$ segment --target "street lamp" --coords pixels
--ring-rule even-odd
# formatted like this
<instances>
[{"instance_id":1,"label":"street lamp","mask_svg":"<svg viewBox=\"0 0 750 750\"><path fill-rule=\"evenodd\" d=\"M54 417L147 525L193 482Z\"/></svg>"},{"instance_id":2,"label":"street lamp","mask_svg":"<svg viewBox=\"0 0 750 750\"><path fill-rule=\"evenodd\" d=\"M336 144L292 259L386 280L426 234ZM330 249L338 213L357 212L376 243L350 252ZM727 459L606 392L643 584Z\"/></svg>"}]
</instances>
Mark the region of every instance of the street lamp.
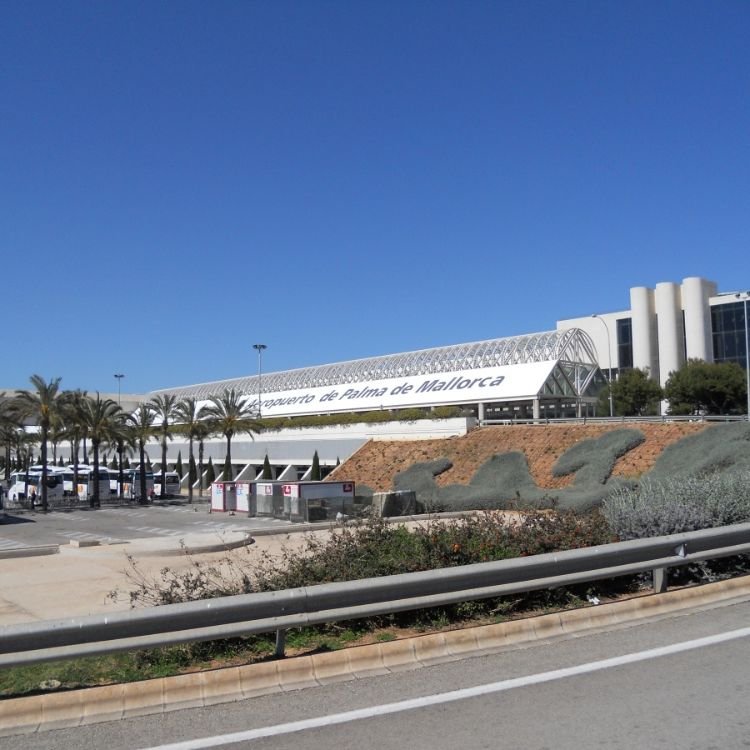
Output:
<instances>
[{"instance_id":1,"label":"street lamp","mask_svg":"<svg viewBox=\"0 0 750 750\"><path fill-rule=\"evenodd\" d=\"M261 404L262 392L262 354L263 350L267 349L267 345L261 343L253 344L253 348L257 350L258 354L258 418L262 416Z\"/></svg>"},{"instance_id":2,"label":"street lamp","mask_svg":"<svg viewBox=\"0 0 750 750\"><path fill-rule=\"evenodd\" d=\"M119 373L114 374L114 376L117 380L118 386L118 406L120 405L121 389L121 381L125 376L126 375Z\"/></svg>"},{"instance_id":3,"label":"street lamp","mask_svg":"<svg viewBox=\"0 0 750 750\"><path fill-rule=\"evenodd\" d=\"M744 293L743 304L744 302L744 316L745 338L745 359L746 379L747 401L747 418L750 422L750 338L748 334L748 298L750 298L750 291ZM741 298L743 294L737 293L735 298Z\"/></svg>"},{"instance_id":4,"label":"street lamp","mask_svg":"<svg viewBox=\"0 0 750 750\"><path fill-rule=\"evenodd\" d=\"M610 336L609 329L604 319L597 314L592 314L592 318L598 319L604 326L607 338L608 362L609 404L610 418L614 416L613 404L612 383L611 353Z\"/></svg>"}]
</instances>

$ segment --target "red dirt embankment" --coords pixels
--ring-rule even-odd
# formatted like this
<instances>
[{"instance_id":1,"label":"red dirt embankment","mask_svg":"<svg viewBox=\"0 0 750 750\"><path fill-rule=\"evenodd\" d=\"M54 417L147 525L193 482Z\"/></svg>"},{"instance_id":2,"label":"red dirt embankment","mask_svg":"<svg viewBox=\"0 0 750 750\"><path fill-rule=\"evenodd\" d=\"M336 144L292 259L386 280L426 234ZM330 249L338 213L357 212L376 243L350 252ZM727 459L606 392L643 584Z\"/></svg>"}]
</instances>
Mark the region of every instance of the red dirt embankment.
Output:
<instances>
[{"instance_id":1,"label":"red dirt embankment","mask_svg":"<svg viewBox=\"0 0 750 750\"><path fill-rule=\"evenodd\" d=\"M626 428L637 429L645 435L645 441L617 461L613 471L614 476L636 477L650 470L661 453L668 445L709 427L706 423L639 423L635 424L582 425L509 425L478 428L461 437L416 441L370 441L331 474L329 479L350 480L366 485L376 491L392 490L394 477L414 464L442 458L448 458L454 466L436 478L438 485L467 484L482 464L494 455L512 451L522 451L526 456L532 477L538 486L544 488L560 488L572 483L572 477L552 477L552 468L559 457L575 444L583 440L596 438L609 431Z\"/></svg>"}]
</instances>

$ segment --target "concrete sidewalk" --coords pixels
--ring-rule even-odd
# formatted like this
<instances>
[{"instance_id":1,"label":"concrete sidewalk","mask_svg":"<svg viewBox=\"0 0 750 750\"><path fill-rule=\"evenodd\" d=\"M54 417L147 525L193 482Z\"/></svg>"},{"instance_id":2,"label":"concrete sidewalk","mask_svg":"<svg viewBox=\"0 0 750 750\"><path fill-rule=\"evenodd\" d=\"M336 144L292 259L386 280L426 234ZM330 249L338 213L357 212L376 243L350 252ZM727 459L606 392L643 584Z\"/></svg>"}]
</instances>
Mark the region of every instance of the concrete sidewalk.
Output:
<instances>
[{"instance_id":1,"label":"concrete sidewalk","mask_svg":"<svg viewBox=\"0 0 750 750\"><path fill-rule=\"evenodd\" d=\"M62 545L58 548L41 548L22 551L23 556L0 558L0 626L34 621L72 617L128 609L130 605L128 592L136 588L136 583L127 575L130 569L129 556L137 561L139 570L150 578L158 578L164 567L176 571L189 569L196 561L218 564L230 554L242 555L242 560L250 562L257 556L281 554L285 547L301 546L307 534L328 534L327 529L292 534L290 530L274 534L260 534L241 532L190 534L183 537L164 537L140 539L128 543L94 546ZM116 600L109 595L115 590L121 593Z\"/></svg>"}]
</instances>

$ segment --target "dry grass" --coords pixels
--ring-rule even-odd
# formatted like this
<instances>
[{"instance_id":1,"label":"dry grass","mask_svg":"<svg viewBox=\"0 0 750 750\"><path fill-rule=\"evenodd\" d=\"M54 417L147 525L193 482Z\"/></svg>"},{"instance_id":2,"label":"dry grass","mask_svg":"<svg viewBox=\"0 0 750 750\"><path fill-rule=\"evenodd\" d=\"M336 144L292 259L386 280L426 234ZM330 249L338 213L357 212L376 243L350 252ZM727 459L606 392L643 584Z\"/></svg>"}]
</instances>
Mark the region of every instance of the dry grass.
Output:
<instances>
[{"instance_id":1,"label":"dry grass","mask_svg":"<svg viewBox=\"0 0 750 750\"><path fill-rule=\"evenodd\" d=\"M539 488L553 488L568 487L573 477L552 477L552 468L559 457L579 441L598 437L607 432L627 426L642 431L646 438L644 442L618 460L612 476L637 477L650 470L663 450L674 442L710 427L704 423L645 423L634 425L611 424L607 425L539 425L497 426L478 428L464 436L451 438L415 441L369 441L330 475L331 480L349 480L366 485L376 491L392 490L394 476L415 464L440 458L448 458L454 466L437 478L437 485L467 484L482 464L494 455L512 451L520 451L526 455L532 477Z\"/></svg>"}]
</instances>

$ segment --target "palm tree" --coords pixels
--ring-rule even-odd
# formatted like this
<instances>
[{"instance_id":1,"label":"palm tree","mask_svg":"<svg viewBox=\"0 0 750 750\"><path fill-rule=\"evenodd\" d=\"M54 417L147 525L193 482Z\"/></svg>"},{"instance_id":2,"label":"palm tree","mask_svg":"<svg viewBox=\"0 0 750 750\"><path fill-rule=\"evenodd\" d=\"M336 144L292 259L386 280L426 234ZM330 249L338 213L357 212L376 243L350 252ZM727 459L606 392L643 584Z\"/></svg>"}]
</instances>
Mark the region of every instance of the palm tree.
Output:
<instances>
[{"instance_id":1,"label":"palm tree","mask_svg":"<svg viewBox=\"0 0 750 750\"><path fill-rule=\"evenodd\" d=\"M257 412L248 404L246 396L233 388L225 390L220 396L210 396L211 403L205 410L214 432L222 434L226 438L227 444L225 466L223 478L227 480L232 480L231 447L231 440L234 435L240 433L248 433L252 437L253 433L260 432L261 426L256 418Z\"/></svg>"},{"instance_id":2,"label":"palm tree","mask_svg":"<svg viewBox=\"0 0 750 750\"><path fill-rule=\"evenodd\" d=\"M197 422L194 428L194 437L198 442L199 451L198 466L199 497L203 497L203 477L204 473L203 469L204 447L205 440L211 435L212 427L208 421L203 420Z\"/></svg>"},{"instance_id":3,"label":"palm tree","mask_svg":"<svg viewBox=\"0 0 750 750\"><path fill-rule=\"evenodd\" d=\"M100 507L99 464L99 451L101 444L111 438L116 426L121 409L113 399L102 399L97 391L96 397L85 399L82 415L84 424L92 446L94 459L93 468L94 481L93 494L90 499L90 507Z\"/></svg>"},{"instance_id":4,"label":"palm tree","mask_svg":"<svg viewBox=\"0 0 750 750\"><path fill-rule=\"evenodd\" d=\"M139 504L148 504L146 485L146 468L145 445L155 433L154 420L155 416L152 405L148 403L142 403L134 413L127 416L126 420L130 431L132 442L138 445L139 455L140 495Z\"/></svg>"},{"instance_id":5,"label":"palm tree","mask_svg":"<svg viewBox=\"0 0 750 750\"><path fill-rule=\"evenodd\" d=\"M166 496L167 449L167 441L173 438L170 433L170 421L175 415L175 410L177 403L177 396L170 394L159 394L151 399L150 404L155 414L156 418L161 420L158 430L161 441L161 465L162 479L160 487L160 498L165 500Z\"/></svg>"},{"instance_id":6,"label":"palm tree","mask_svg":"<svg viewBox=\"0 0 750 750\"><path fill-rule=\"evenodd\" d=\"M113 422L109 438L109 444L115 450L117 455L112 461L112 466L118 469L118 497L122 498L122 494L124 483L124 455L126 451L129 452L132 448L136 447L132 438L132 431L128 423L127 414L123 411L119 411L116 418Z\"/></svg>"},{"instance_id":7,"label":"palm tree","mask_svg":"<svg viewBox=\"0 0 750 750\"><path fill-rule=\"evenodd\" d=\"M62 394L61 401L62 413L66 434L71 444L71 461L73 468L72 492L77 499L78 495L78 472L80 447L86 433L84 414L84 406L88 398L86 391L77 389L73 391L67 391Z\"/></svg>"},{"instance_id":8,"label":"palm tree","mask_svg":"<svg viewBox=\"0 0 750 750\"><path fill-rule=\"evenodd\" d=\"M6 481L10 479L12 450L16 442L16 430L22 426L22 419L18 410L18 405L14 398L6 398L5 392L0 395L0 443L4 448L5 478Z\"/></svg>"},{"instance_id":9,"label":"palm tree","mask_svg":"<svg viewBox=\"0 0 750 750\"><path fill-rule=\"evenodd\" d=\"M197 400L193 397L187 397L175 404L174 415L178 421L177 430L189 438L189 470L188 493L188 502L193 503L193 485L195 481L193 474L195 465L194 454L194 439L198 438L201 431L206 429L206 424L200 421L206 416L204 407L199 408Z\"/></svg>"},{"instance_id":10,"label":"palm tree","mask_svg":"<svg viewBox=\"0 0 750 750\"><path fill-rule=\"evenodd\" d=\"M55 378L47 382L40 376L36 374L31 376L30 380L36 391L23 390L19 392L16 397L24 413L29 416L35 416L38 421L40 431L42 475L41 481L42 509L45 513L48 509L47 490L47 444L50 428L57 411L59 394L59 385L61 378Z\"/></svg>"},{"instance_id":11,"label":"palm tree","mask_svg":"<svg viewBox=\"0 0 750 750\"><path fill-rule=\"evenodd\" d=\"M32 452L31 447L36 441L36 436L26 432L23 426L19 426L14 429L11 439L13 444L13 451L15 455L15 471L19 472L25 470L24 496L28 499L28 487L29 467L31 463L31 456Z\"/></svg>"}]
</instances>

